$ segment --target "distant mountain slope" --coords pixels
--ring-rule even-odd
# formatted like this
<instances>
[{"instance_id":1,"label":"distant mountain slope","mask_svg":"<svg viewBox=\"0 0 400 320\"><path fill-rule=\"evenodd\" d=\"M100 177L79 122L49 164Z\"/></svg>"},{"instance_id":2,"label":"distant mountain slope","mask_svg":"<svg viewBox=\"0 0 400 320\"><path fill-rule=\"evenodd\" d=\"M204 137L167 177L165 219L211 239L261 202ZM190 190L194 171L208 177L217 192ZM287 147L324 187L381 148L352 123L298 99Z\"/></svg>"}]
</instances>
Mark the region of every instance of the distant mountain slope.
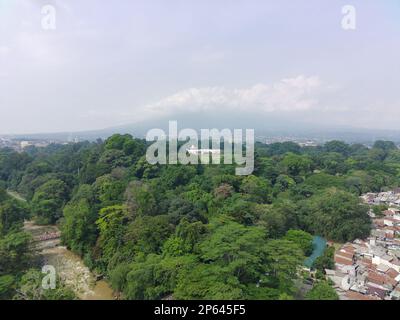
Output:
<instances>
[{"instance_id":1,"label":"distant mountain slope","mask_svg":"<svg viewBox=\"0 0 400 320\"><path fill-rule=\"evenodd\" d=\"M199 114L181 115L174 118L161 118L143 122L112 127L97 130L74 132L46 133L36 134L13 135L12 138L27 139L44 139L57 141L88 140L93 141L99 138L104 139L115 133L128 133L139 138L144 138L148 130L155 128L161 128L168 134L168 121L173 120L178 121L178 130L186 128L191 128L198 130L205 128L214 128L221 129L225 128L234 129L255 129L256 138L263 141L267 138L282 137L310 138L320 140L321 142L336 139L343 140L350 143L360 142L361 143L369 143L378 139L391 140L400 143L400 131L394 130L387 130L367 129L347 127L337 127L321 125L317 125L305 122L295 121L281 117L246 115L239 114L235 115L228 115L224 114L214 115Z\"/></svg>"}]
</instances>

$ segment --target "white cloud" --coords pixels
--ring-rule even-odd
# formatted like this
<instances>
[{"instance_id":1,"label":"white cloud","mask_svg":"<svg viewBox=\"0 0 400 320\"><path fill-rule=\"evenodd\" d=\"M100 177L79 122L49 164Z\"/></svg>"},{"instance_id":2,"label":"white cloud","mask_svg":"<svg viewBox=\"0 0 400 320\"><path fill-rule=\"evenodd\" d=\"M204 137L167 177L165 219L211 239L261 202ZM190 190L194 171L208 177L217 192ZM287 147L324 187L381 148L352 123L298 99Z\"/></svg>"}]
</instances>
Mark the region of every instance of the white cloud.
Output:
<instances>
[{"instance_id":1,"label":"white cloud","mask_svg":"<svg viewBox=\"0 0 400 320\"><path fill-rule=\"evenodd\" d=\"M190 88L173 94L145 107L145 114L160 115L168 115L180 112L211 112L216 111L233 112L235 111L265 113L280 111L287 112L309 110L316 107L318 103L318 97L322 90L322 85L320 79L315 76L307 77L303 75L297 77L284 79L274 84L257 84L248 88L230 89L223 87Z\"/></svg>"}]
</instances>

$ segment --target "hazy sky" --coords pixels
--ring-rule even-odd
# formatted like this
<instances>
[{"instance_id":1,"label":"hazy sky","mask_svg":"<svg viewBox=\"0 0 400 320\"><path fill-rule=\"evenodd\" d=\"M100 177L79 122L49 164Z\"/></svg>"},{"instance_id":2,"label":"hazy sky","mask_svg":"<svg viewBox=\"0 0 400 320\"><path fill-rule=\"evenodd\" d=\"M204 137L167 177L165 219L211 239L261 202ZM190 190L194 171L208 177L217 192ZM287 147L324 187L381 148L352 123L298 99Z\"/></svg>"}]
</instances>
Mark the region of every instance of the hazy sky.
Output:
<instances>
[{"instance_id":1,"label":"hazy sky","mask_svg":"<svg viewBox=\"0 0 400 320\"><path fill-rule=\"evenodd\" d=\"M400 2L396 0L259 0L167 0L115 0L111 1L99 0L0 0L0 133L26 133L68 131L97 129L165 116L172 118L177 113L205 112L210 113L223 111L235 115L254 113L267 117L271 115L307 120L320 124L347 125L358 127L398 129L400 116ZM42 28L42 7L48 3L56 9L55 31ZM343 5L353 5L356 9L356 30L342 29Z\"/></svg>"}]
</instances>

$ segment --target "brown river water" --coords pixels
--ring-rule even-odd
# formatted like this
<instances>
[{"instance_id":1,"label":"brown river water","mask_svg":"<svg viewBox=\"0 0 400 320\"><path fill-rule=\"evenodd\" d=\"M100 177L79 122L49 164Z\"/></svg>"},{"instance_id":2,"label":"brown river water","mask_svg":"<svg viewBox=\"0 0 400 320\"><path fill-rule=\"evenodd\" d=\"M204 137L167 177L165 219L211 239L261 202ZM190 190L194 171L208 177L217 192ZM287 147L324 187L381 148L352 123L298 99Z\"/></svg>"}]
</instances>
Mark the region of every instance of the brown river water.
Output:
<instances>
[{"instance_id":1,"label":"brown river water","mask_svg":"<svg viewBox=\"0 0 400 320\"><path fill-rule=\"evenodd\" d=\"M52 265L60 277L76 294L81 300L113 300L114 298L113 291L107 283L107 282L103 280L97 281L93 273L85 265L80 257L69 250L65 247L60 245L60 239L51 239L53 240L35 241L38 252L43 258L43 265ZM56 226L42 226L36 225L31 221L26 221L24 225L24 229L32 234L34 240L37 240L39 237L49 233L60 232Z\"/></svg>"}]
</instances>

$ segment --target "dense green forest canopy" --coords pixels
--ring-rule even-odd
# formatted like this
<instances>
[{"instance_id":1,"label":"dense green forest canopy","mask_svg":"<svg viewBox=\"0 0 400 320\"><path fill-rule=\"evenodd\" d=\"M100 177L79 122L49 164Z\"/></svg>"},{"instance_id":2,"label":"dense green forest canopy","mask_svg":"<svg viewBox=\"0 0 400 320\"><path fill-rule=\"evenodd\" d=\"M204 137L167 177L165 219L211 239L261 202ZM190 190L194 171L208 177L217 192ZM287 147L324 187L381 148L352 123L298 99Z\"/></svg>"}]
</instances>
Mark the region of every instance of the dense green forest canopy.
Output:
<instances>
[{"instance_id":1,"label":"dense green forest canopy","mask_svg":"<svg viewBox=\"0 0 400 320\"><path fill-rule=\"evenodd\" d=\"M400 185L400 150L391 142L377 141L371 149L359 144L350 145L339 141L332 141L317 147L301 147L294 143L256 144L255 170L252 175L243 177L234 175L235 167L230 165L151 165L145 160L146 142L127 135L114 135L105 141L87 142L64 145L51 145L45 148L29 147L22 154L6 148L0 151L0 295L7 295L15 285L14 276L24 281L34 274L26 275L29 265L28 237L20 230L23 219L33 218L39 224L59 224L62 231L62 242L82 257L87 265L108 278L113 288L129 299L157 299L171 296L176 299L291 299L296 293L295 280L299 277L298 268L312 249L312 235L319 235L334 241L343 242L365 237L370 233L370 222L366 206L360 203L359 197L362 193L386 190ZM334 296L325 283L321 283L306 298ZM26 207L6 195L5 189L15 190L28 200ZM318 269L330 265L331 254L318 260Z\"/></svg>"}]
</instances>

